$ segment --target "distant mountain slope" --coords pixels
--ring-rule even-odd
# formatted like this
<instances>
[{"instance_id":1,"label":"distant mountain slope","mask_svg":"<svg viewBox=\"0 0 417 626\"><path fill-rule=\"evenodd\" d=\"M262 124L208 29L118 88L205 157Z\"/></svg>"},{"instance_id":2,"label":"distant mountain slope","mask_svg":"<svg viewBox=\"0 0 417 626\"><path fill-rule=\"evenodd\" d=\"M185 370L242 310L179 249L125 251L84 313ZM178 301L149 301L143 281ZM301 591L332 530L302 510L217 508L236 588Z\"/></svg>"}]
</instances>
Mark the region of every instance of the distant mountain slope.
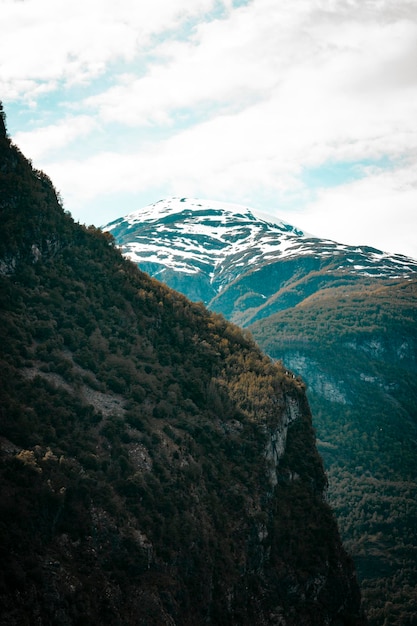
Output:
<instances>
[{"instance_id":1,"label":"distant mountain slope","mask_svg":"<svg viewBox=\"0 0 417 626\"><path fill-rule=\"evenodd\" d=\"M261 353L248 334L141 272L115 249L113 238L97 229L80 227L64 212L49 178L31 167L0 126L0 489L0 624L5 626L102 624L110 626L287 625L363 625L359 592L351 561L343 550L334 518L323 498L326 480L317 451L303 384Z\"/></svg>"},{"instance_id":2,"label":"distant mountain slope","mask_svg":"<svg viewBox=\"0 0 417 626\"><path fill-rule=\"evenodd\" d=\"M103 230L111 232L124 254L144 270L195 300L200 300L213 310L221 312L234 322L246 326L277 311L293 306L320 289L334 285L355 283L359 280L368 283L376 278L380 280L406 278L417 273L417 261L401 255L392 255L367 247L355 247L317 238L281 221L269 221L243 206L199 200L173 198L159 202L132 213L105 226Z\"/></svg>"},{"instance_id":3,"label":"distant mountain slope","mask_svg":"<svg viewBox=\"0 0 417 626\"><path fill-rule=\"evenodd\" d=\"M400 255L392 255L365 246L355 247L320 239L279 221L275 224L245 207L196 200L172 199L155 204L117 220L107 227L115 237L123 252L143 268L194 299L200 299L235 322L249 328L263 349L306 380L321 452L324 458L330 481L329 498L336 510L344 538L356 561L371 625L385 624L400 626L417 622L417 547L415 537L417 460L415 456L417 413L416 363L417 359L417 261Z\"/></svg>"},{"instance_id":4,"label":"distant mountain slope","mask_svg":"<svg viewBox=\"0 0 417 626\"><path fill-rule=\"evenodd\" d=\"M258 322L251 327L254 337L269 354L278 358L308 381L308 395L319 440L319 449L325 460L330 482L329 498L337 513L345 542L356 561L371 624L414 624L417 618L417 540L415 529L417 514L417 280L391 285L347 292L340 289L318 294L299 305Z\"/></svg>"}]
</instances>

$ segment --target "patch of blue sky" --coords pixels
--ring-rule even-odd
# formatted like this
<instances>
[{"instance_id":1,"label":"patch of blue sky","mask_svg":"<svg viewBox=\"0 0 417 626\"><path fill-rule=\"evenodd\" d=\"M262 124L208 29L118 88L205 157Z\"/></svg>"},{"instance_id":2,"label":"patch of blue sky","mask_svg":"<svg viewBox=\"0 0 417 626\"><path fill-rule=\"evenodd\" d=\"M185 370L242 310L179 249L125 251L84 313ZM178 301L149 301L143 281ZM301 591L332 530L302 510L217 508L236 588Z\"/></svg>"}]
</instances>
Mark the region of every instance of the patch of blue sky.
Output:
<instances>
[{"instance_id":1,"label":"patch of blue sky","mask_svg":"<svg viewBox=\"0 0 417 626\"><path fill-rule=\"evenodd\" d=\"M39 116L35 107L29 105L29 103L13 100L8 100L6 96L3 100L3 104L6 111L7 129L9 134L12 138L19 132L25 132L30 131L39 125ZM42 97L46 97L44 93Z\"/></svg>"},{"instance_id":2,"label":"patch of blue sky","mask_svg":"<svg viewBox=\"0 0 417 626\"><path fill-rule=\"evenodd\" d=\"M390 170L393 166L393 162L388 156L384 156L378 159L365 159L358 161L329 161L317 167L311 168L305 168L300 177L303 185L310 190L317 190L321 188L325 188L337 186L353 182L367 176L371 170L376 171Z\"/></svg>"},{"instance_id":3,"label":"patch of blue sky","mask_svg":"<svg viewBox=\"0 0 417 626\"><path fill-rule=\"evenodd\" d=\"M233 8L239 8L245 6L247 6L252 3L252 0L233 0L232 3Z\"/></svg>"},{"instance_id":4,"label":"patch of blue sky","mask_svg":"<svg viewBox=\"0 0 417 626\"><path fill-rule=\"evenodd\" d=\"M242 7L251 4L253 0L231 0L227 1L223 0L216 0L212 9L207 15L211 18L225 17L228 13L228 9L234 9Z\"/></svg>"},{"instance_id":5,"label":"patch of blue sky","mask_svg":"<svg viewBox=\"0 0 417 626\"><path fill-rule=\"evenodd\" d=\"M227 10L223 0L216 0L213 6L202 15L196 16L188 16L179 23L175 20L170 27L168 25L164 31L157 34L152 37L151 45L146 46L147 55L151 58L158 59L158 45L169 40L184 41L191 39L194 35L198 26L203 22L209 22L215 20L223 19L227 17ZM233 8L239 7L249 3L248 0L237 1L232 3Z\"/></svg>"},{"instance_id":6,"label":"patch of blue sky","mask_svg":"<svg viewBox=\"0 0 417 626\"><path fill-rule=\"evenodd\" d=\"M140 78L145 75L149 66L153 61L153 57L145 52L128 61L121 59L114 59L95 75L91 74L85 77L80 77L79 81L74 80L68 81L66 76L51 82L50 86L43 88L42 81L38 81L39 89L33 98L22 98L18 100L3 98L3 103L7 113L9 134L24 132L60 122L65 116L91 113L84 106L84 101L91 97L98 95L119 84L122 76L131 75Z\"/></svg>"},{"instance_id":7,"label":"patch of blue sky","mask_svg":"<svg viewBox=\"0 0 417 626\"><path fill-rule=\"evenodd\" d=\"M327 162L316 168L305 168L294 181L294 186L282 190L258 188L248 201L251 206L258 208L282 218L281 212L285 213L287 221L292 219L288 216L293 212L298 213L302 211L318 198L320 190L326 189L353 182L364 178L369 175L370 171L375 172L387 171L396 165L389 157L385 156L378 159L366 159L350 162ZM241 197L239 201L245 201ZM303 224L295 224L301 227Z\"/></svg>"},{"instance_id":8,"label":"patch of blue sky","mask_svg":"<svg viewBox=\"0 0 417 626\"><path fill-rule=\"evenodd\" d=\"M12 137L19 132L29 132L47 126L59 123L65 117L72 113L69 109L72 102L77 102L79 98L79 88L67 90L66 98L63 102L62 97L64 89L66 88L60 84L55 88L37 96L35 105L24 101L10 101L4 100L5 107L7 107L7 124L9 133Z\"/></svg>"},{"instance_id":9,"label":"patch of blue sky","mask_svg":"<svg viewBox=\"0 0 417 626\"><path fill-rule=\"evenodd\" d=\"M183 41L191 39L195 34L197 28L203 22L209 22L217 20L226 19L229 14L229 9L238 9L250 5L253 0L230 0L229 2L222 0L216 0L211 9L205 12L204 16L192 16L185 19L179 24L175 22L172 27L172 29L168 28L161 34L156 35L153 40L155 48L154 57L158 59L157 44L171 39ZM152 46L150 46L147 51L150 58L152 57Z\"/></svg>"}]
</instances>

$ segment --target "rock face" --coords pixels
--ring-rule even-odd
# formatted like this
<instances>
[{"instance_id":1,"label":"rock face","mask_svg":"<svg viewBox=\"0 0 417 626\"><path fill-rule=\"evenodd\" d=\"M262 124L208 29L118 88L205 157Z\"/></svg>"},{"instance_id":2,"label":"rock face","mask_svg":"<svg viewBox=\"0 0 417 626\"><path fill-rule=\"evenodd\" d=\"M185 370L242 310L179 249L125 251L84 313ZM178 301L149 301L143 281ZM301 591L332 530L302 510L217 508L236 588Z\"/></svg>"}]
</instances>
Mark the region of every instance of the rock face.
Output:
<instances>
[{"instance_id":1,"label":"rock face","mask_svg":"<svg viewBox=\"0 0 417 626\"><path fill-rule=\"evenodd\" d=\"M302 382L263 354L251 339L236 327L147 276L121 256L106 233L76 225L62 209L50 182L30 165L5 136L0 139L0 183L3 189L0 244L1 260L15 258L14 266L0 276L0 410L1 422L0 445L1 524L0 625L38 624L42 626L91 624L164 626L227 625L364 625L354 567L343 549L334 518L324 499L326 479L316 447L309 408Z\"/></svg>"},{"instance_id":2,"label":"rock face","mask_svg":"<svg viewBox=\"0 0 417 626\"><path fill-rule=\"evenodd\" d=\"M293 351L286 349L281 352L282 358L286 365L304 379L309 381L309 388L328 401L344 405L348 403L345 380L335 379L334 374L332 374L332 370L328 371L324 371L320 362L316 360L313 356L309 357L300 351L295 350Z\"/></svg>"},{"instance_id":3,"label":"rock face","mask_svg":"<svg viewBox=\"0 0 417 626\"><path fill-rule=\"evenodd\" d=\"M297 419L301 419L301 409L299 404L296 399L289 397L285 397L285 409L282 415L281 420L278 426L268 434L267 443L265 453L266 458L270 465L270 481L273 488L278 482L278 477L277 472L281 458L285 455L286 445L289 426ZM294 478L294 475L290 475L290 479Z\"/></svg>"}]
</instances>

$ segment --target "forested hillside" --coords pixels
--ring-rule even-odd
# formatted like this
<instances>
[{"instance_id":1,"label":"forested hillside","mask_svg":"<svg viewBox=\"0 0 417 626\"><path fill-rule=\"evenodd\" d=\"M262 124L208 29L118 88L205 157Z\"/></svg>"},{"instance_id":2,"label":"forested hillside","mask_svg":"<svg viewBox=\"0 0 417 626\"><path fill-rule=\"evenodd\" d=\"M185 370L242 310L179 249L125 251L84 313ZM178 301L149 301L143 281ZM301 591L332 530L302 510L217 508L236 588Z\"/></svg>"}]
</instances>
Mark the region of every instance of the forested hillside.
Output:
<instances>
[{"instance_id":1,"label":"forested hillside","mask_svg":"<svg viewBox=\"0 0 417 626\"><path fill-rule=\"evenodd\" d=\"M342 548L335 519L323 496L326 480L316 446L303 383L264 355L246 333L139 271L135 265L120 255L110 235L74 223L64 210L49 178L32 167L7 137L1 115L0 140L0 484L2 496L0 502L0 624L8 626L104 624L148 626L214 624L359 625L364 623L353 565Z\"/></svg>"},{"instance_id":2,"label":"forested hillside","mask_svg":"<svg viewBox=\"0 0 417 626\"><path fill-rule=\"evenodd\" d=\"M366 607L371 624L415 624L417 619L417 543L415 529L417 513L417 464L415 455L417 439L417 280L395 284L369 287L367 291L348 291L342 288L315 295L301 305L252 326L254 335L262 347L300 373L309 384L308 394L319 439L319 446L329 477L329 499L336 511L344 540L357 565Z\"/></svg>"}]
</instances>

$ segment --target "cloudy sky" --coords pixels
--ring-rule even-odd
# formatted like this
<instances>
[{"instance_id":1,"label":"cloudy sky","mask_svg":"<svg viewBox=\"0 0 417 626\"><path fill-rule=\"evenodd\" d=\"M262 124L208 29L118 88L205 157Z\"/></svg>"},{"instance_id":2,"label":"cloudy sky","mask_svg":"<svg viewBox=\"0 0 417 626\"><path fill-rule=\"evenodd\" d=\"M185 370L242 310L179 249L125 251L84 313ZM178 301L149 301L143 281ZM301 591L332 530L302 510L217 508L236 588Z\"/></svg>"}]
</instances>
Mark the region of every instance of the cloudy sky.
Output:
<instances>
[{"instance_id":1,"label":"cloudy sky","mask_svg":"<svg viewBox=\"0 0 417 626\"><path fill-rule=\"evenodd\" d=\"M51 177L67 208L80 223L101 225L166 196L188 196L240 203L286 220L314 234L348 243L368 245L417 257L417 0L117 0L0 0L0 94L6 114L9 134L27 157Z\"/></svg>"}]
</instances>

